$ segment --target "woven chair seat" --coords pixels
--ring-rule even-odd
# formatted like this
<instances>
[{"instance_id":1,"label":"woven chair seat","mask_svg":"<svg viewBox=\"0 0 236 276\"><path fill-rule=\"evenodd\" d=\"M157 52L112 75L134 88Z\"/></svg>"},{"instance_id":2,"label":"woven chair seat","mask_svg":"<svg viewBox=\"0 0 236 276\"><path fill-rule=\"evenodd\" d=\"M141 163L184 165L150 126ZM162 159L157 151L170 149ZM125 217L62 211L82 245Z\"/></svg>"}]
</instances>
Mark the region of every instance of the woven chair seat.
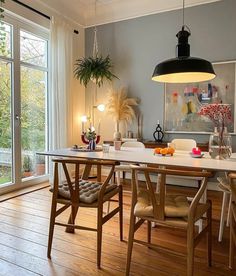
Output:
<instances>
[{"instance_id":1,"label":"woven chair seat","mask_svg":"<svg viewBox=\"0 0 236 276\"><path fill-rule=\"evenodd\" d=\"M185 226L187 222L188 215L190 204L186 196L180 195L166 195L165 200L165 207L164 211L165 215L165 224L170 221L170 224L181 224L178 226ZM153 208L149 194L147 190L140 190L138 194L137 202L134 210L135 216L142 218L153 217ZM208 207L207 203L203 204L199 203L197 207L195 217L195 221L201 218L206 211ZM154 195L159 203L159 194L157 193Z\"/></svg>"},{"instance_id":2,"label":"woven chair seat","mask_svg":"<svg viewBox=\"0 0 236 276\"><path fill-rule=\"evenodd\" d=\"M98 182L93 182L84 180L80 180L82 181L79 181L79 201L83 203L88 204L94 203L98 199L98 195L101 188L102 183ZM58 188L58 192L60 196L66 199L71 199L71 197L69 187L67 182L66 181L64 182L59 184ZM105 194L106 194L117 188L117 184L110 184L106 186ZM73 183L73 189L75 185L75 182L71 182ZM51 189L51 192L53 192L53 189Z\"/></svg>"}]
</instances>

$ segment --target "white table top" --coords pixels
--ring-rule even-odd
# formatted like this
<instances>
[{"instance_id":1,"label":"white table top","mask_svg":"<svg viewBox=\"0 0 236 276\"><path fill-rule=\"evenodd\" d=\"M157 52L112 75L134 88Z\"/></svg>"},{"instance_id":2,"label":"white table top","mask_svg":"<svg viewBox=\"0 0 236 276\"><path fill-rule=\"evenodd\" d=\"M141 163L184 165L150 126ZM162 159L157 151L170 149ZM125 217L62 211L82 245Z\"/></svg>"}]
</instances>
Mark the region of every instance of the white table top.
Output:
<instances>
[{"instance_id":1,"label":"white table top","mask_svg":"<svg viewBox=\"0 0 236 276\"><path fill-rule=\"evenodd\" d=\"M148 164L168 165L175 166L181 166L190 168L194 168L209 169L215 171L227 171L236 172L236 153L232 154L231 158L228 160L218 160L212 159L207 152L203 158L192 158L188 152L180 151L175 152L174 156L170 157L155 156L153 153L153 149L127 148L123 148L119 151L115 151L113 147L110 147L109 153L97 152L84 152L74 151L68 148L64 149L60 149L52 151L43 152L37 153L39 154L57 157L55 156L64 157L81 158L103 160L113 160L123 162L133 163Z\"/></svg>"}]
</instances>

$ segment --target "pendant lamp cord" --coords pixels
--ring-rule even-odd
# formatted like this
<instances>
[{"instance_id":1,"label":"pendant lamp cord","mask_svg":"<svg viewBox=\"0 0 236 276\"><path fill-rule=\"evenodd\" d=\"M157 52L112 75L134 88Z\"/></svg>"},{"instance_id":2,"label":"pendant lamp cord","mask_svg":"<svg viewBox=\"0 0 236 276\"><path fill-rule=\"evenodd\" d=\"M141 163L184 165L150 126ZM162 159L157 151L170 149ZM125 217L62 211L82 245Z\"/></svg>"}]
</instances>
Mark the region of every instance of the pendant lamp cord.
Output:
<instances>
[{"instance_id":1,"label":"pendant lamp cord","mask_svg":"<svg viewBox=\"0 0 236 276\"><path fill-rule=\"evenodd\" d=\"M97 27L95 24L94 31L94 37L93 52L93 57L96 57L98 54L98 48L97 33ZM94 9L95 15L95 19L96 21L97 7L97 0L95 0L95 11Z\"/></svg>"},{"instance_id":2,"label":"pendant lamp cord","mask_svg":"<svg viewBox=\"0 0 236 276\"><path fill-rule=\"evenodd\" d=\"M191 34L190 28L185 24L185 0L183 0L182 13L182 30L184 30L186 28L189 33Z\"/></svg>"},{"instance_id":3,"label":"pendant lamp cord","mask_svg":"<svg viewBox=\"0 0 236 276\"><path fill-rule=\"evenodd\" d=\"M96 58L98 55L98 48L97 31L97 27L95 23L94 32L94 36L93 53L93 58ZM97 101L97 85L95 85L95 89L94 94L92 98L92 121L93 127L95 123L94 112L94 106L96 105ZM97 8L97 0L95 0L94 7L95 20L96 22Z\"/></svg>"}]
</instances>

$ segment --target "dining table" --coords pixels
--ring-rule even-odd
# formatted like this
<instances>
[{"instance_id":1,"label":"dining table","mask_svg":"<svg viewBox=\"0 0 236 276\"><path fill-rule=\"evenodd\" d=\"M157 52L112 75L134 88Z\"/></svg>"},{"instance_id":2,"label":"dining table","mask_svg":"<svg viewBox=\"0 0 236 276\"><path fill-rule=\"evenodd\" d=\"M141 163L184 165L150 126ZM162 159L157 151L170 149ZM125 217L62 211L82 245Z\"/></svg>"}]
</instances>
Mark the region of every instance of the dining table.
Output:
<instances>
[{"instance_id":1,"label":"dining table","mask_svg":"<svg viewBox=\"0 0 236 276\"><path fill-rule=\"evenodd\" d=\"M173 156L169 156L155 155L153 149L143 148L133 148L123 147L119 150L115 150L114 147L110 147L109 152L97 151L89 151L77 149L69 148L59 149L46 151L42 152L38 152L37 154L54 157L80 158L84 159L95 160L105 160L116 161L124 163L128 163L152 165L165 166L178 167L182 167L190 169L196 169L209 170L215 172L236 172L236 153L232 153L231 158L223 160L213 159L210 157L209 153L205 152L202 158L196 158L192 157L191 153L186 151L176 151ZM98 174L101 174L100 170Z\"/></svg>"}]
</instances>

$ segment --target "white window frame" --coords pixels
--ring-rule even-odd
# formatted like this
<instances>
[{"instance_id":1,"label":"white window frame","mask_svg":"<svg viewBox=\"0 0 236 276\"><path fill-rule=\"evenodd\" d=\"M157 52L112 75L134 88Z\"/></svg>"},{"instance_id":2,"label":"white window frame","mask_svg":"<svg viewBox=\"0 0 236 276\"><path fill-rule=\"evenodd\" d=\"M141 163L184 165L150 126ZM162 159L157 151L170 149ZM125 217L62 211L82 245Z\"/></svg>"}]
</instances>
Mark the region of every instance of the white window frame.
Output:
<instances>
[{"instance_id":1,"label":"white window frame","mask_svg":"<svg viewBox=\"0 0 236 276\"><path fill-rule=\"evenodd\" d=\"M12 173L12 183L1 184L0 189L0 194L23 188L44 182L48 181L49 177L48 174L41 176L31 177L22 179L21 172L21 133L19 125L20 122L16 120L17 114L20 118L21 110L21 98L20 91L21 89L20 84L20 73L21 65L34 69L38 69L47 73L47 95L45 101L45 105L46 113L45 115L46 119L45 126L46 124L45 142L48 149L49 143L48 131L49 119L49 112L48 97L50 92L49 79L50 79L49 64L50 55L49 50L49 30L34 23L15 14L11 12L5 11L4 14L4 21L9 24L13 26L12 45L12 58L4 57L0 56L0 60L11 62L12 66L12 112L11 116L12 120ZM20 61L20 30L28 32L43 39L47 40L47 67L39 66ZM48 163L47 159L45 165L46 169L46 173L48 173Z\"/></svg>"}]
</instances>

